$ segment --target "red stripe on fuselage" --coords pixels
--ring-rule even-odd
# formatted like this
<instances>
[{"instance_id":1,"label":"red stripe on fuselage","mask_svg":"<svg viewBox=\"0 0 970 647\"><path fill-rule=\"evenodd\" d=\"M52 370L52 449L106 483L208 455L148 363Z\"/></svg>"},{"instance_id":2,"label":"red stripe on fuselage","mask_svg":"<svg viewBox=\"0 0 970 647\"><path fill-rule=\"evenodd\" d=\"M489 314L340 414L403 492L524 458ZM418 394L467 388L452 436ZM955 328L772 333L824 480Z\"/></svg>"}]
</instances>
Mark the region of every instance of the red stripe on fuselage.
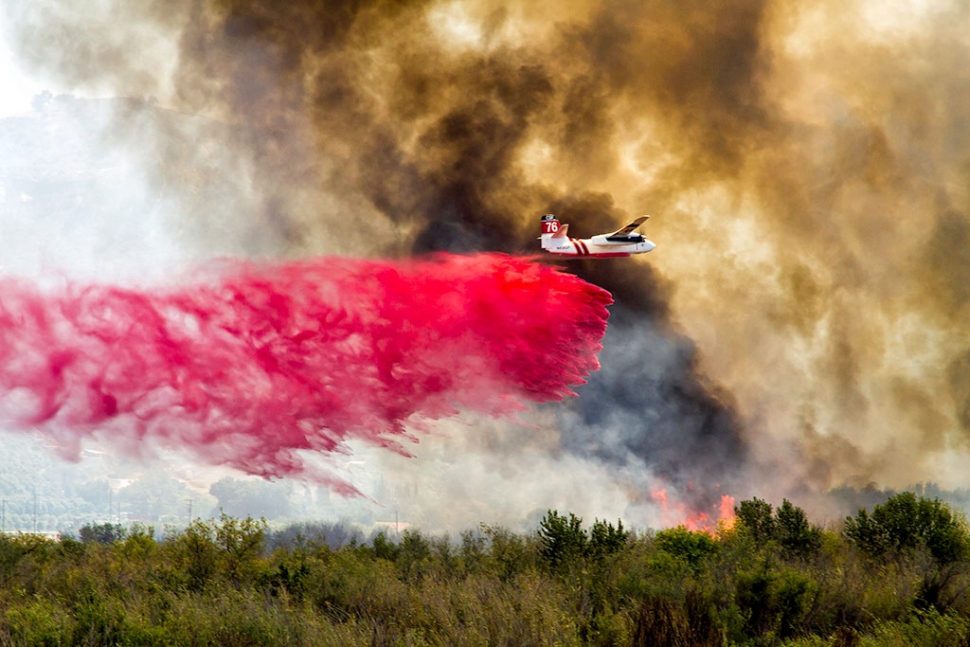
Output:
<instances>
[{"instance_id":1,"label":"red stripe on fuselage","mask_svg":"<svg viewBox=\"0 0 970 647\"><path fill-rule=\"evenodd\" d=\"M588 255L588 250L581 240L570 238L569 240L573 245L576 250L577 255Z\"/></svg>"},{"instance_id":2,"label":"red stripe on fuselage","mask_svg":"<svg viewBox=\"0 0 970 647\"><path fill-rule=\"evenodd\" d=\"M571 238L567 238L575 250L575 256L579 256L595 258L615 258L628 257L632 254L629 252L595 252L591 253L587 244L583 240ZM558 255L572 255L567 252L560 251L546 250Z\"/></svg>"}]
</instances>

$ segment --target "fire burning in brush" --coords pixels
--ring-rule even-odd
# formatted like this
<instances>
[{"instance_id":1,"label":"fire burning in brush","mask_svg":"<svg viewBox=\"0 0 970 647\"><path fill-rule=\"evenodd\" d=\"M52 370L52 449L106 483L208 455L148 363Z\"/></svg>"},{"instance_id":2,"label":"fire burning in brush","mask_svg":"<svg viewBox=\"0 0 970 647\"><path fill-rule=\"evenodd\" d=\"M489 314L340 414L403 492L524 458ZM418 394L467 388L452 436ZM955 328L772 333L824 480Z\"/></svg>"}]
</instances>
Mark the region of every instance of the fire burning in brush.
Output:
<instances>
[{"instance_id":1,"label":"fire burning in brush","mask_svg":"<svg viewBox=\"0 0 970 647\"><path fill-rule=\"evenodd\" d=\"M662 522L665 527L683 526L692 531L703 531L713 536L718 529L728 529L733 527L736 518L734 512L735 498L729 495L721 495L720 500L705 510L697 510L682 502L673 502L669 501L666 488L660 488L651 492L651 499L660 506Z\"/></svg>"},{"instance_id":2,"label":"fire burning in brush","mask_svg":"<svg viewBox=\"0 0 970 647\"><path fill-rule=\"evenodd\" d=\"M424 422L468 410L496 416L510 415L529 404L561 399L599 366L596 358L606 326L610 294L573 276L529 260L496 254L463 256L443 254L427 259L396 262L329 258L267 266L231 262L207 280L162 290L136 290L109 286L72 284L51 293L23 280L0 279L0 413L20 429L38 428L76 458L82 439L96 435L119 447L140 447L145 440L194 452L209 462L224 463L253 474L273 477L305 472L299 449L327 453L341 450L348 439L361 439L407 454L399 441Z\"/></svg>"}]
</instances>

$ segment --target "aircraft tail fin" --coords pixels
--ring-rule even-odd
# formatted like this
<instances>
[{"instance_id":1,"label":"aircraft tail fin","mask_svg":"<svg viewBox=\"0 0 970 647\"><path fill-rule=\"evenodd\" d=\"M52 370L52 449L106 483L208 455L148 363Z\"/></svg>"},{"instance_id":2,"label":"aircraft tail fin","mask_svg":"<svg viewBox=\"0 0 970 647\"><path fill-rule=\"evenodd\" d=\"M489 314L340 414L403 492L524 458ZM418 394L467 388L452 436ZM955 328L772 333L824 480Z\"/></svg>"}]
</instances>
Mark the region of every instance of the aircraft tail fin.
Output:
<instances>
[{"instance_id":1,"label":"aircraft tail fin","mask_svg":"<svg viewBox=\"0 0 970 647\"><path fill-rule=\"evenodd\" d=\"M541 219L541 234L540 239L542 243L542 248L546 248L550 240L554 238L560 238L566 235L568 225L561 225L555 215L551 214L544 214Z\"/></svg>"}]
</instances>

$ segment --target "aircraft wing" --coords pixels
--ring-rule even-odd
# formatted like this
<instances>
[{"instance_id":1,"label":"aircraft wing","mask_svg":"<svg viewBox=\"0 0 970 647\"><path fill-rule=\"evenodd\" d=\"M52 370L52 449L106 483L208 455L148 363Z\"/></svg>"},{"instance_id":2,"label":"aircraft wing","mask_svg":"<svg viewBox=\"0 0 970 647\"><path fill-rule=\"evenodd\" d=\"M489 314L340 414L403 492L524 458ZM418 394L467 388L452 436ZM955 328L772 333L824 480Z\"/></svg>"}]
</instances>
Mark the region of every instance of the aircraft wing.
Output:
<instances>
[{"instance_id":1,"label":"aircraft wing","mask_svg":"<svg viewBox=\"0 0 970 647\"><path fill-rule=\"evenodd\" d=\"M631 223L620 229L607 235L608 237L617 236L621 236L629 234L639 227L644 222L650 217L646 215L635 220Z\"/></svg>"}]
</instances>

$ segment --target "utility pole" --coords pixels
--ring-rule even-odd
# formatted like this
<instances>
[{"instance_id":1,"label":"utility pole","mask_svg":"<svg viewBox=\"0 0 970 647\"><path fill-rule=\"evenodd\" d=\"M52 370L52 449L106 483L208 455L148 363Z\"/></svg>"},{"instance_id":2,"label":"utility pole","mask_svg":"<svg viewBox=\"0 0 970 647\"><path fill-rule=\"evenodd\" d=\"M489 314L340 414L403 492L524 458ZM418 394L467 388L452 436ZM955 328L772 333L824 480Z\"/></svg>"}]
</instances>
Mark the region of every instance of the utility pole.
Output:
<instances>
[{"instance_id":1,"label":"utility pole","mask_svg":"<svg viewBox=\"0 0 970 647\"><path fill-rule=\"evenodd\" d=\"M33 494L33 531L35 535L37 532L37 498L36 487Z\"/></svg>"},{"instance_id":2,"label":"utility pole","mask_svg":"<svg viewBox=\"0 0 970 647\"><path fill-rule=\"evenodd\" d=\"M188 506L188 525L190 526L192 522L192 508L194 500L195 499L189 499L187 500Z\"/></svg>"},{"instance_id":3,"label":"utility pole","mask_svg":"<svg viewBox=\"0 0 970 647\"><path fill-rule=\"evenodd\" d=\"M0 534L5 533L5 505L6 501L4 498L2 501L2 515L2 521L0 521Z\"/></svg>"}]
</instances>

